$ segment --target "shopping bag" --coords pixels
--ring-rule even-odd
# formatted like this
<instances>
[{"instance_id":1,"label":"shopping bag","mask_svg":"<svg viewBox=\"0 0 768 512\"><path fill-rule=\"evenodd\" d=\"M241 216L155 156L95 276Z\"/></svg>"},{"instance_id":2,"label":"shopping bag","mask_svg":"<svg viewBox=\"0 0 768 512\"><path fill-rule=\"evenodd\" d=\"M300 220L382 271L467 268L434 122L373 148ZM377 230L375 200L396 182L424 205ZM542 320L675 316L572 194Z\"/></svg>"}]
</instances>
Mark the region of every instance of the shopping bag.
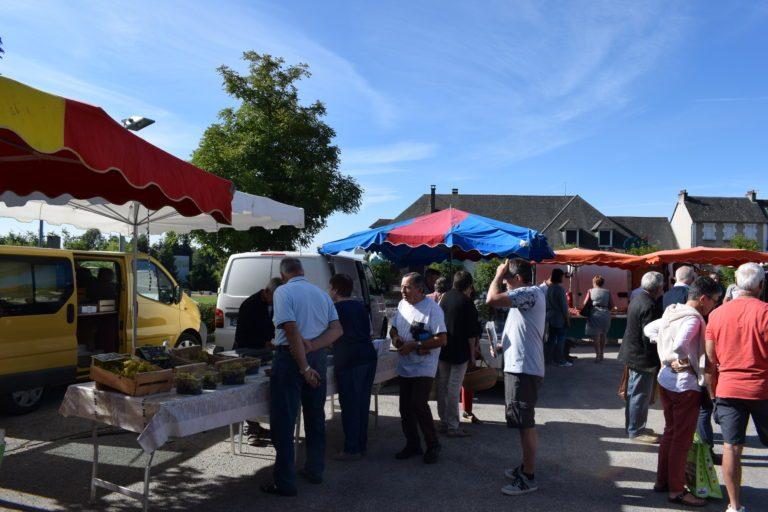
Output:
<instances>
[{"instance_id":1,"label":"shopping bag","mask_svg":"<svg viewBox=\"0 0 768 512\"><path fill-rule=\"evenodd\" d=\"M723 499L722 490L719 481L712 459L709 446L702 441L698 433L695 433L693 442L688 452L686 468L686 483L691 493L700 498L705 499L710 498Z\"/></svg>"}]
</instances>

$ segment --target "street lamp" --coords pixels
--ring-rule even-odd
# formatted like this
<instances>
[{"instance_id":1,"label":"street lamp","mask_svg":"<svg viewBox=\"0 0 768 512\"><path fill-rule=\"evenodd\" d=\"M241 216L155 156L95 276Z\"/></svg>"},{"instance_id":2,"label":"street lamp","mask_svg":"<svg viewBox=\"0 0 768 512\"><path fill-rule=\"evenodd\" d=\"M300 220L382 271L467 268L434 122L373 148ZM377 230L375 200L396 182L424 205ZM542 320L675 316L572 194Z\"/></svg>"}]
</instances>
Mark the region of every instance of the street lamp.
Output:
<instances>
[{"instance_id":1,"label":"street lamp","mask_svg":"<svg viewBox=\"0 0 768 512\"><path fill-rule=\"evenodd\" d=\"M133 131L138 131L154 123L155 121L151 119L145 117L139 116L131 116L121 121L122 125L127 129Z\"/></svg>"},{"instance_id":2,"label":"street lamp","mask_svg":"<svg viewBox=\"0 0 768 512\"><path fill-rule=\"evenodd\" d=\"M121 123L126 129L136 132L154 123L154 120L141 116L134 115L122 120ZM119 236L119 252L125 252L125 241L124 237L121 233ZM133 243L138 243L135 239Z\"/></svg>"}]
</instances>

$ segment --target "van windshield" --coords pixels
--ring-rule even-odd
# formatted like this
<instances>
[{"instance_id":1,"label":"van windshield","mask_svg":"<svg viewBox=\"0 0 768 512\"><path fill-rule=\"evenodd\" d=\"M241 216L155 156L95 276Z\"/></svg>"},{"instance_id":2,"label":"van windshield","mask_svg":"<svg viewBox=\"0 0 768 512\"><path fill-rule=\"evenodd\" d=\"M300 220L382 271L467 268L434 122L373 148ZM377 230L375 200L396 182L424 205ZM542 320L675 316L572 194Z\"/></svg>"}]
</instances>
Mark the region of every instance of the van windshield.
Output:
<instances>
[{"instance_id":1,"label":"van windshield","mask_svg":"<svg viewBox=\"0 0 768 512\"><path fill-rule=\"evenodd\" d=\"M272 258L263 258L252 257L248 258L239 258L232 260L223 288L223 293L232 296L247 297L260 290L266 286L271 276Z\"/></svg>"}]
</instances>

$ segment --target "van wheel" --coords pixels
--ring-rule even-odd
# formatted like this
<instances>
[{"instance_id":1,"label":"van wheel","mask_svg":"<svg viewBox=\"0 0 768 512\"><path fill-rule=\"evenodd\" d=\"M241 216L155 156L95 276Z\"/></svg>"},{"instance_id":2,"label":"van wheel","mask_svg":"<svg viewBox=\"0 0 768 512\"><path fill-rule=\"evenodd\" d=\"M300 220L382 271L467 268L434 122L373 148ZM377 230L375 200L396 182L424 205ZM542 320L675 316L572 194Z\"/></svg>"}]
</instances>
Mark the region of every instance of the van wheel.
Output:
<instances>
[{"instance_id":1,"label":"van wheel","mask_svg":"<svg viewBox=\"0 0 768 512\"><path fill-rule=\"evenodd\" d=\"M196 334L188 332L183 332L180 336L175 346L177 348L182 348L201 345L201 340Z\"/></svg>"},{"instance_id":2,"label":"van wheel","mask_svg":"<svg viewBox=\"0 0 768 512\"><path fill-rule=\"evenodd\" d=\"M33 411L41 404L44 388L42 387L32 388L32 389L16 391L5 395L0 395L0 409L15 415L25 414Z\"/></svg>"}]
</instances>

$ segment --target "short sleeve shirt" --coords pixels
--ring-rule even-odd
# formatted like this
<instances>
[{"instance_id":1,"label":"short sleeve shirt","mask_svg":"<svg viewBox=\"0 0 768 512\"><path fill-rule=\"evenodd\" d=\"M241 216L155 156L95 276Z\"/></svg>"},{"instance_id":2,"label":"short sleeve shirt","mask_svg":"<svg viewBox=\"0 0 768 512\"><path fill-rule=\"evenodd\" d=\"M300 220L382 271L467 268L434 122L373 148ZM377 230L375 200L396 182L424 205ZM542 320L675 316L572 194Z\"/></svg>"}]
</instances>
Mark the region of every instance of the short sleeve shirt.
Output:
<instances>
[{"instance_id":1,"label":"short sleeve shirt","mask_svg":"<svg viewBox=\"0 0 768 512\"><path fill-rule=\"evenodd\" d=\"M768 304L751 297L739 297L718 307L710 314L705 339L713 341L718 362L718 381L716 391L716 397L755 400L768 400Z\"/></svg>"},{"instance_id":2,"label":"short sleeve shirt","mask_svg":"<svg viewBox=\"0 0 768 512\"><path fill-rule=\"evenodd\" d=\"M291 279L286 283L275 290L273 301L274 316L273 321L276 328L275 346L288 345L288 340L282 327L286 322L296 322L302 337L308 340L315 338L327 330L331 322L338 320L337 311L329 295L318 287L312 284L302 275Z\"/></svg>"},{"instance_id":3,"label":"short sleeve shirt","mask_svg":"<svg viewBox=\"0 0 768 512\"><path fill-rule=\"evenodd\" d=\"M504 357L504 373L523 373L540 377L544 377L545 372L544 365L543 342L546 314L546 296L539 286L520 287L508 292L511 305L504 328L502 339L502 346Z\"/></svg>"},{"instance_id":4,"label":"short sleeve shirt","mask_svg":"<svg viewBox=\"0 0 768 512\"><path fill-rule=\"evenodd\" d=\"M397 330L399 336L405 342L414 340L411 330L412 326L417 326L421 323L421 328L433 335L446 333L446 329L443 310L433 299L425 298L417 304L411 304L405 300L401 300L393 320L393 325ZM415 350L407 355L398 357L397 374L402 377L436 377L440 349L432 349L425 355L419 355Z\"/></svg>"}]
</instances>

